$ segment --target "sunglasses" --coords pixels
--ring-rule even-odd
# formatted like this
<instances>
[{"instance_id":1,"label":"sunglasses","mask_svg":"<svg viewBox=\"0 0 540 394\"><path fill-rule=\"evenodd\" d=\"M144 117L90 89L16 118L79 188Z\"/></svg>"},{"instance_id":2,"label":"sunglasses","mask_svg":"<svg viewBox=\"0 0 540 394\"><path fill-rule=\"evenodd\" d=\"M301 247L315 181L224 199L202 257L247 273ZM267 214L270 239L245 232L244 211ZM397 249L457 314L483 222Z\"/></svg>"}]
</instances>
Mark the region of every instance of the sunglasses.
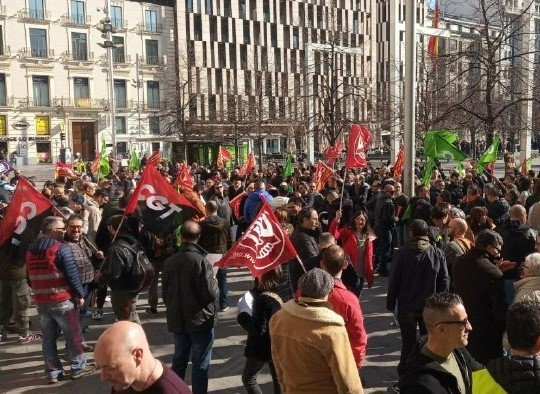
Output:
<instances>
[{"instance_id":1,"label":"sunglasses","mask_svg":"<svg viewBox=\"0 0 540 394\"><path fill-rule=\"evenodd\" d=\"M460 325L464 327L469 323L469 321L468 317L464 319L456 321L442 321L435 324L435 326L442 324L455 325Z\"/></svg>"}]
</instances>

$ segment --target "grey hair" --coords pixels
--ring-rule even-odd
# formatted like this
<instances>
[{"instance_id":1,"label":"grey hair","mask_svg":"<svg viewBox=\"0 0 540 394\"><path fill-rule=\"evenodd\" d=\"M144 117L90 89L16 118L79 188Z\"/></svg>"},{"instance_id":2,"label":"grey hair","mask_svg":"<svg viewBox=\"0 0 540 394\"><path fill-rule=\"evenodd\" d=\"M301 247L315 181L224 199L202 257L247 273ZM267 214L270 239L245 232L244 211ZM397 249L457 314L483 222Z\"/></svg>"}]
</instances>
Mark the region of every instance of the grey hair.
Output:
<instances>
[{"instance_id":1,"label":"grey hair","mask_svg":"<svg viewBox=\"0 0 540 394\"><path fill-rule=\"evenodd\" d=\"M49 216L44 219L41 228L42 233L46 233L56 228L58 222L64 223L64 219L58 216Z\"/></svg>"},{"instance_id":2,"label":"grey hair","mask_svg":"<svg viewBox=\"0 0 540 394\"><path fill-rule=\"evenodd\" d=\"M530 263L528 265L528 267L530 272L535 276L540 276L540 253L535 252L528 255L525 258L524 264Z\"/></svg>"}]
</instances>

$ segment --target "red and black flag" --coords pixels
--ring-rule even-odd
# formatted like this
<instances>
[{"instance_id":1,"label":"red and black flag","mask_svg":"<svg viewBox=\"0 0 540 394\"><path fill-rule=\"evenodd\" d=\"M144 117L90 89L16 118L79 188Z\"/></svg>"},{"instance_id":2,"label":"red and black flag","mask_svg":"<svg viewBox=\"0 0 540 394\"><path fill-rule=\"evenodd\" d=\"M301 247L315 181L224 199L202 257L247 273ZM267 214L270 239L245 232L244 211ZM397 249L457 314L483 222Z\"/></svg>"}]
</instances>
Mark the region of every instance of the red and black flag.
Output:
<instances>
[{"instance_id":1,"label":"red and black flag","mask_svg":"<svg viewBox=\"0 0 540 394\"><path fill-rule=\"evenodd\" d=\"M244 191L232 199L229 204L235 217L237 220L241 220L243 216L243 212L241 212L241 208L243 200L248 197L247 196L247 192Z\"/></svg>"},{"instance_id":2,"label":"red and black flag","mask_svg":"<svg viewBox=\"0 0 540 394\"><path fill-rule=\"evenodd\" d=\"M153 165L147 165L141 177L133 194L130 199L125 211L125 215L132 214L139 219L150 232L160 234L173 231L186 220L191 219L197 212L196 208L182 195L177 192L163 177Z\"/></svg>"},{"instance_id":3,"label":"red and black flag","mask_svg":"<svg viewBox=\"0 0 540 394\"><path fill-rule=\"evenodd\" d=\"M6 208L4 218L0 223L0 264L6 261L20 265L24 264L26 250L31 241L36 239L40 231L42 223L45 217L52 215L53 204L25 179L21 177L18 182L11 201Z\"/></svg>"},{"instance_id":4,"label":"red and black flag","mask_svg":"<svg viewBox=\"0 0 540 394\"><path fill-rule=\"evenodd\" d=\"M254 277L259 277L266 272L296 257L297 253L281 225L277 219L271 207L264 200L262 208L243 235L241 237L225 255L222 259L213 265L220 267L233 266L246 266L251 272Z\"/></svg>"},{"instance_id":5,"label":"red and black flag","mask_svg":"<svg viewBox=\"0 0 540 394\"><path fill-rule=\"evenodd\" d=\"M152 153L152 154L147 160L147 164L145 165L149 166L151 165L154 166L158 166L156 165L160 164L161 160L160 150L159 149Z\"/></svg>"}]
</instances>

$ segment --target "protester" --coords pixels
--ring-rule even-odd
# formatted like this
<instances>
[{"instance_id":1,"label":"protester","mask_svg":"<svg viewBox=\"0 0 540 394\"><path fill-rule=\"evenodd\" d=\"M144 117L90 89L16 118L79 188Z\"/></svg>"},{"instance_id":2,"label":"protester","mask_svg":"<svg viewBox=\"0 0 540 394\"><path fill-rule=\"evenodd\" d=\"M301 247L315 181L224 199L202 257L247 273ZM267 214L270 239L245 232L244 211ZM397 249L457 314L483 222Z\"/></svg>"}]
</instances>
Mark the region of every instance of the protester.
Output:
<instances>
[{"instance_id":1,"label":"protester","mask_svg":"<svg viewBox=\"0 0 540 394\"><path fill-rule=\"evenodd\" d=\"M111 393L122 393L133 394L137 393L168 394L187 394L192 392L183 381L171 369L164 365L152 355L145 333L140 325L126 321L120 321L113 324L102 333L97 341L94 354L96 363L100 368L101 378L112 385Z\"/></svg>"},{"instance_id":2,"label":"protester","mask_svg":"<svg viewBox=\"0 0 540 394\"><path fill-rule=\"evenodd\" d=\"M444 248L444 252L448 271L450 278L450 289L453 289L453 274L452 272L454 264L458 257L469 251L474 245L474 243L466 237L468 227L467 223L464 219L456 218L449 221L448 226L448 235L450 240Z\"/></svg>"},{"instance_id":3,"label":"protester","mask_svg":"<svg viewBox=\"0 0 540 394\"><path fill-rule=\"evenodd\" d=\"M304 261L318 254L317 244L320 233L318 213L312 208L303 208L298 214L298 220L299 224L297 225L290 238L292 243L296 250L301 261Z\"/></svg>"},{"instance_id":4,"label":"protester","mask_svg":"<svg viewBox=\"0 0 540 394\"><path fill-rule=\"evenodd\" d=\"M299 281L299 289L302 296L287 302L270 319L270 331L272 355L278 378L283 392L288 393L308 392L313 394L342 393L363 393L362 387L343 318L332 310L327 300L334 285L333 276L320 269L314 268L302 276Z\"/></svg>"}]
</instances>

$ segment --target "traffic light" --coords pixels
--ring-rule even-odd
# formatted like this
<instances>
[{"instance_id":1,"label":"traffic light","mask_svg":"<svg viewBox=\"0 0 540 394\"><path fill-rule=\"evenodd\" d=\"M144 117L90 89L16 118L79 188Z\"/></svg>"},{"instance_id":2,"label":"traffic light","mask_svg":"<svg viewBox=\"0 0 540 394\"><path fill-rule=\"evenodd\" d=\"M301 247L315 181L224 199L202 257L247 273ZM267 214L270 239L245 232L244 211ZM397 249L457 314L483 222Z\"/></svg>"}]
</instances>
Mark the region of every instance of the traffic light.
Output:
<instances>
[{"instance_id":1,"label":"traffic light","mask_svg":"<svg viewBox=\"0 0 540 394\"><path fill-rule=\"evenodd\" d=\"M65 141L65 134L66 133L62 132L60 134L60 139L61 141Z\"/></svg>"}]
</instances>

